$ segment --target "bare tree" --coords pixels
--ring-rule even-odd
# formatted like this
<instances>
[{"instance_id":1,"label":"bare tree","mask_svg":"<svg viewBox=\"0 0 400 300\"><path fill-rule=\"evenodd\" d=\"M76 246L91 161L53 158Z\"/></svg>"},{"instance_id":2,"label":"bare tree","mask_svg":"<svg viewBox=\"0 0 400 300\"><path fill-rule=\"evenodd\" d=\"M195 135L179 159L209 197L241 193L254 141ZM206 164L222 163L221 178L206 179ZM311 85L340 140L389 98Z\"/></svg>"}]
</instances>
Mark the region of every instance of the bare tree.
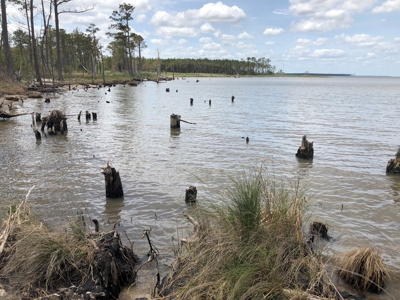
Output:
<instances>
[{"instance_id":1,"label":"bare tree","mask_svg":"<svg viewBox=\"0 0 400 300\"><path fill-rule=\"evenodd\" d=\"M72 8L74 9L67 9L60 11L59 10L59 6L63 4L71 2L73 0L53 0L55 18L56 40L57 58L57 62L58 80L62 81L63 79L62 67L61 54L60 30L59 25L59 15L62 13L82 13L93 9L94 5L90 7L86 7L81 9Z\"/></svg>"},{"instance_id":2,"label":"bare tree","mask_svg":"<svg viewBox=\"0 0 400 300\"><path fill-rule=\"evenodd\" d=\"M11 53L8 36L7 16L6 7L6 0L1 0L1 9L2 29L2 33L3 47L6 63L6 69L7 75L9 79L14 80L14 71L12 58Z\"/></svg>"}]
</instances>

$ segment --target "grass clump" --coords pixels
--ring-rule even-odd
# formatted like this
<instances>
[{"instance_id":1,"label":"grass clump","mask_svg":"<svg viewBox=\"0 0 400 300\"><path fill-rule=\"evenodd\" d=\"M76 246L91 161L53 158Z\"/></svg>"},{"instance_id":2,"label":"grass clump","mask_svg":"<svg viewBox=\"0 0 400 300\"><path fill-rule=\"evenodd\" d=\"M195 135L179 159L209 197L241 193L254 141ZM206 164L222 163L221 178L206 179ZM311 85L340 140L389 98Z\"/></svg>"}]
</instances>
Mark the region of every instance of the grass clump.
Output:
<instances>
[{"instance_id":1,"label":"grass clump","mask_svg":"<svg viewBox=\"0 0 400 300\"><path fill-rule=\"evenodd\" d=\"M200 238L194 243L189 244L188 251L179 257L180 267L168 280L163 292L175 299L288 299L287 291L300 290L321 294L329 291L322 284L322 264L305 242L303 234L303 213L306 203L297 183L293 186L278 185L271 177L265 175L263 170L258 170L243 175L238 179L233 181L233 187L228 193L223 205L206 210L199 209L194 217L198 220L200 231Z\"/></svg>"},{"instance_id":2,"label":"grass clump","mask_svg":"<svg viewBox=\"0 0 400 300\"><path fill-rule=\"evenodd\" d=\"M353 249L339 255L338 263L337 265L339 269L338 274L345 282L354 286L360 290L366 292L366 291L373 292L381 292L384 285L384 275L387 273L382 260L377 250L371 247L367 247L363 248Z\"/></svg>"}]
</instances>

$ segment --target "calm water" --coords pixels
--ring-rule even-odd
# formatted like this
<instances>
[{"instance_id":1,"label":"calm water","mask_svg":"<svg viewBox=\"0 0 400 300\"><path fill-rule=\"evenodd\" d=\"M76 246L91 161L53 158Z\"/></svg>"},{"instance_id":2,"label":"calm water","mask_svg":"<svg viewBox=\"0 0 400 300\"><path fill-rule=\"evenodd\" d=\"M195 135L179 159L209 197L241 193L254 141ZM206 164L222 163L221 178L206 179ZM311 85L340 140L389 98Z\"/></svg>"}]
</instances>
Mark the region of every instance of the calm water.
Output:
<instances>
[{"instance_id":1,"label":"calm water","mask_svg":"<svg viewBox=\"0 0 400 300\"><path fill-rule=\"evenodd\" d=\"M327 255L347 250L357 246L376 246L394 275L388 289L395 298L400 298L400 292L394 287L399 283L400 262L400 176L386 176L385 171L387 161L393 157L400 143L400 78L345 77L338 78L201 78L197 84L194 78L159 84L148 82L135 87L116 86L109 93L104 89L97 90L66 92L46 103L42 99L25 101L18 111L38 111L45 115L53 109L59 109L69 116L67 134L49 137L36 142L30 126L30 115L0 122L0 159L2 170L0 174L0 198L3 204L15 203L16 199L22 199L30 188L35 185L29 200L34 210L44 221L52 226L65 223L74 210L81 208L85 214L100 220L104 229L110 228L111 224L121 220L121 227L135 243L135 250L142 257L149 249L142 237L142 230L152 228L152 241L160 250L163 263L168 264L172 256L172 237L186 235L190 226L181 214L189 209L184 202L184 191L191 185L197 185L199 202L211 200L225 187L229 186L231 176L262 163L277 177L292 178L300 177L310 198L312 219L326 223L335 240L325 247ZM108 158L120 172L125 194L123 199L106 199L101 167L105 167ZM312 162L299 161L294 157L304 134L314 143L315 156ZM169 117L171 113L180 114L183 119L197 125L182 123L180 132L170 132ZM77 115L81 109L98 112L98 122L78 122ZM189 105L189 98L194 98L194 106ZM236 97L234 103L230 102L232 94ZM249 144L241 137L249 137Z\"/></svg>"}]
</instances>

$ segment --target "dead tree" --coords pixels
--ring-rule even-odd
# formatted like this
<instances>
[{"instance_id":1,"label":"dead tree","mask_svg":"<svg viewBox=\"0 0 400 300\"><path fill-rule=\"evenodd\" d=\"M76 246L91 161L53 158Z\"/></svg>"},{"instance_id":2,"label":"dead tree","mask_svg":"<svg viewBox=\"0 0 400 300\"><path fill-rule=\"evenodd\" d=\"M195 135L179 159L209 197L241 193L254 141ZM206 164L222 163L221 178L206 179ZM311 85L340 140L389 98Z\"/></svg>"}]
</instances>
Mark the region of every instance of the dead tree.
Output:
<instances>
[{"instance_id":1,"label":"dead tree","mask_svg":"<svg viewBox=\"0 0 400 300\"><path fill-rule=\"evenodd\" d=\"M105 182L106 196L109 197L114 198L118 198L123 196L123 191L122 184L119 173L116 170L108 160L106 168L102 168L102 173L104 174L105 178Z\"/></svg>"},{"instance_id":2,"label":"dead tree","mask_svg":"<svg viewBox=\"0 0 400 300\"><path fill-rule=\"evenodd\" d=\"M309 142L306 137L306 135L305 134L302 138L302 143L298 150L296 154L296 157L306 159L312 159L313 157L314 151L313 146L313 142Z\"/></svg>"},{"instance_id":3,"label":"dead tree","mask_svg":"<svg viewBox=\"0 0 400 300\"><path fill-rule=\"evenodd\" d=\"M170 117L170 128L173 129L179 129L180 127L180 120L181 116L179 115L172 114Z\"/></svg>"}]
</instances>

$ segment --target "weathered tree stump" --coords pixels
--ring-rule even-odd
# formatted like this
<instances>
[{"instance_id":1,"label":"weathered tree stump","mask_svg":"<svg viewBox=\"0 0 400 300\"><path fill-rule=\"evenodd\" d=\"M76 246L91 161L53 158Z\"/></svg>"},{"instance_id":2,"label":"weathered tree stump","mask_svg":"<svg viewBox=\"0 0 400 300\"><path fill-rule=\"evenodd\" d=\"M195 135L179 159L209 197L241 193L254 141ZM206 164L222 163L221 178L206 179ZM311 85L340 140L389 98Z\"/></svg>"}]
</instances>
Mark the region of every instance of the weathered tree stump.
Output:
<instances>
[{"instance_id":1,"label":"weathered tree stump","mask_svg":"<svg viewBox=\"0 0 400 300\"><path fill-rule=\"evenodd\" d=\"M80 122L81 115L82 111L80 111L78 115L78 121Z\"/></svg>"},{"instance_id":2,"label":"weathered tree stump","mask_svg":"<svg viewBox=\"0 0 400 300\"><path fill-rule=\"evenodd\" d=\"M33 130L36 138L37 140L41 140L41 135L40 131L38 131L35 127Z\"/></svg>"},{"instance_id":3,"label":"weathered tree stump","mask_svg":"<svg viewBox=\"0 0 400 300\"><path fill-rule=\"evenodd\" d=\"M185 198L185 202L188 203L195 203L196 201L197 194L197 190L195 186L190 186L187 190L186 188Z\"/></svg>"},{"instance_id":4,"label":"weathered tree stump","mask_svg":"<svg viewBox=\"0 0 400 300\"><path fill-rule=\"evenodd\" d=\"M168 88L166 88L166 92L170 92L170 89Z\"/></svg>"},{"instance_id":5,"label":"weathered tree stump","mask_svg":"<svg viewBox=\"0 0 400 300\"><path fill-rule=\"evenodd\" d=\"M86 111L86 121L89 121L91 118L91 113L90 115L89 111Z\"/></svg>"},{"instance_id":6,"label":"weathered tree stump","mask_svg":"<svg viewBox=\"0 0 400 300\"><path fill-rule=\"evenodd\" d=\"M211 98L209 101L209 106L211 106Z\"/></svg>"},{"instance_id":7,"label":"weathered tree stump","mask_svg":"<svg viewBox=\"0 0 400 300\"><path fill-rule=\"evenodd\" d=\"M93 112L92 111L92 115L93 121L97 121L97 113Z\"/></svg>"},{"instance_id":8,"label":"weathered tree stump","mask_svg":"<svg viewBox=\"0 0 400 300\"><path fill-rule=\"evenodd\" d=\"M233 102L234 102L235 96L232 95L231 100Z\"/></svg>"},{"instance_id":9,"label":"weathered tree stump","mask_svg":"<svg viewBox=\"0 0 400 300\"><path fill-rule=\"evenodd\" d=\"M308 141L305 134L302 139L302 143L298 150L296 154L296 157L306 159L312 159L313 157L314 151L313 146L313 142L308 142Z\"/></svg>"},{"instance_id":10,"label":"weathered tree stump","mask_svg":"<svg viewBox=\"0 0 400 300\"><path fill-rule=\"evenodd\" d=\"M172 129L176 129L180 128L180 120L181 116L179 115L172 114L170 117L170 128Z\"/></svg>"},{"instance_id":11,"label":"weathered tree stump","mask_svg":"<svg viewBox=\"0 0 400 300\"><path fill-rule=\"evenodd\" d=\"M37 113L36 111L36 122L41 122L41 113Z\"/></svg>"},{"instance_id":12,"label":"weathered tree stump","mask_svg":"<svg viewBox=\"0 0 400 300\"><path fill-rule=\"evenodd\" d=\"M315 236L321 237L321 238L329 241L331 238L328 234L328 228L325 224L318 222L312 222L309 227L309 231L310 235Z\"/></svg>"},{"instance_id":13,"label":"weathered tree stump","mask_svg":"<svg viewBox=\"0 0 400 300\"><path fill-rule=\"evenodd\" d=\"M192 107L193 103L193 98L190 98L190 104Z\"/></svg>"},{"instance_id":14,"label":"weathered tree stump","mask_svg":"<svg viewBox=\"0 0 400 300\"><path fill-rule=\"evenodd\" d=\"M109 197L114 198L118 198L123 196L123 190L119 172L117 172L113 166L112 166L109 161L106 168L101 168L103 169L102 173L104 174L105 178L105 182L106 196Z\"/></svg>"},{"instance_id":15,"label":"weathered tree stump","mask_svg":"<svg viewBox=\"0 0 400 300\"><path fill-rule=\"evenodd\" d=\"M386 171L386 173L400 174L400 146L396 154L394 159L390 159L387 164Z\"/></svg>"}]
</instances>

